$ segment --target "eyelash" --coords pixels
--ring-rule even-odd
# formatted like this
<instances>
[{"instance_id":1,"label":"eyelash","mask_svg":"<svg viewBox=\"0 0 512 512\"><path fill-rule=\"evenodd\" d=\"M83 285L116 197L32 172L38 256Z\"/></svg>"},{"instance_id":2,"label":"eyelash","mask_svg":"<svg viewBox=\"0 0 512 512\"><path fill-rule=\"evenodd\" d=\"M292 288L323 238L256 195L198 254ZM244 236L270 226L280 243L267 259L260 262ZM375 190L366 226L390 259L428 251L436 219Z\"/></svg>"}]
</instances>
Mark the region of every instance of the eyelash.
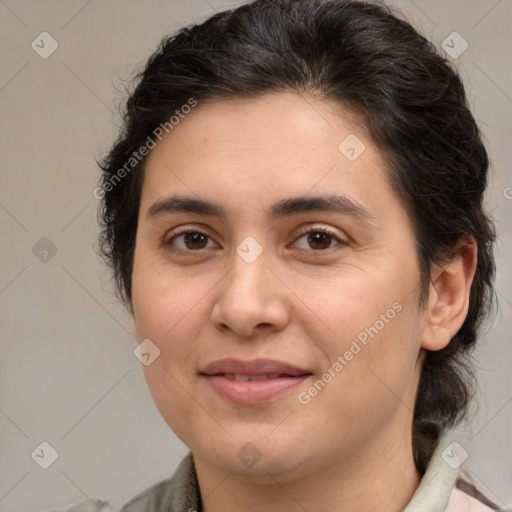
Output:
<instances>
[{"instance_id":1,"label":"eyelash","mask_svg":"<svg viewBox=\"0 0 512 512\"><path fill-rule=\"evenodd\" d=\"M211 237L206 233L197 229L185 228L173 233L171 237L167 238L164 242L164 245L172 248L172 249L191 253L201 251L201 249L195 250L197 251L187 249L175 248L173 245L174 240L180 236L186 234L199 234L205 236L211 240ZM301 238L305 235L312 233L323 233L331 237L338 242L338 245L344 246L349 245L347 241L340 238L338 235L328 228L322 227L309 227L298 234L297 239ZM322 250L316 250L312 249L311 252L322 253L334 248L330 247ZM300 250L306 250L305 248Z\"/></svg>"}]
</instances>

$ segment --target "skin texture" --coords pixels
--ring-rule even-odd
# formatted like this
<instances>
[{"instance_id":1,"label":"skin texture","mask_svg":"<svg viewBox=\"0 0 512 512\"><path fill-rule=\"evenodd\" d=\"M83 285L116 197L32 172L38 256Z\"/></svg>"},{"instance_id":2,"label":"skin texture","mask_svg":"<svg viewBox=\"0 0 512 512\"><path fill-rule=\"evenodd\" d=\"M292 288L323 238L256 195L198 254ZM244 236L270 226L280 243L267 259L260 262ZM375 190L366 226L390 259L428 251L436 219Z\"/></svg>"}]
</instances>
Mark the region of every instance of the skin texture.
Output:
<instances>
[{"instance_id":1,"label":"skin texture","mask_svg":"<svg viewBox=\"0 0 512 512\"><path fill-rule=\"evenodd\" d=\"M476 258L474 243L461 244L444 268L433 268L429 302L425 308L419 307L420 277L413 230L407 213L388 183L385 167L360 118L337 104L289 93L197 105L151 152L146 163L135 251L132 298L137 340L150 339L161 350L160 356L144 370L150 391L165 421L193 453L206 512L238 510L399 511L408 503L419 482L411 450L412 413L424 349L439 350L445 346L463 323ZM198 372L207 364L227 356L240 359L273 358L303 368L314 374L294 389L266 403L240 406L218 395ZM364 220L339 212L311 211L279 218L269 216L270 205L285 198L339 193L366 209L370 217ZM298 400L350 347L359 334L376 323L392 307L400 308L351 360L305 405ZM189 196L217 202L229 210L225 218L185 212L171 212L147 219L148 209L157 201L173 195ZM351 133L364 143L365 151L352 162L337 147ZM264 251L250 264L238 254L236 248L250 235ZM180 226L209 235L202 244L186 244L184 236L171 237ZM249 441L262 456L251 468L242 463L239 452ZM302 231L329 228L335 236L315 245Z\"/></svg>"}]
</instances>

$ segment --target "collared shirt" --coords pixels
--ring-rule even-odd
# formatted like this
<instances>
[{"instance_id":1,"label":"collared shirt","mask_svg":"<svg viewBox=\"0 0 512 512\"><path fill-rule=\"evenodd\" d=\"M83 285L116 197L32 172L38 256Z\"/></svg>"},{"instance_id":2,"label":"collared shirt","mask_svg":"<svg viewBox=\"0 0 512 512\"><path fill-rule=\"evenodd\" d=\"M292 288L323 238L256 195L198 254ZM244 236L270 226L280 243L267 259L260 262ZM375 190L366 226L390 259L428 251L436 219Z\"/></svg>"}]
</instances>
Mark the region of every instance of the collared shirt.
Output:
<instances>
[{"instance_id":1,"label":"collared shirt","mask_svg":"<svg viewBox=\"0 0 512 512\"><path fill-rule=\"evenodd\" d=\"M499 509L489 507L456 487L460 463L457 453L447 437L442 437L435 450L426 471L421 480L420 485L403 512L493 512ZM181 462L172 477L157 484L140 493L121 508L120 512L201 512L200 492L192 454L190 451ZM91 500L87 499L65 508L51 510L46 512L111 512L108 502L104 500Z\"/></svg>"}]
</instances>

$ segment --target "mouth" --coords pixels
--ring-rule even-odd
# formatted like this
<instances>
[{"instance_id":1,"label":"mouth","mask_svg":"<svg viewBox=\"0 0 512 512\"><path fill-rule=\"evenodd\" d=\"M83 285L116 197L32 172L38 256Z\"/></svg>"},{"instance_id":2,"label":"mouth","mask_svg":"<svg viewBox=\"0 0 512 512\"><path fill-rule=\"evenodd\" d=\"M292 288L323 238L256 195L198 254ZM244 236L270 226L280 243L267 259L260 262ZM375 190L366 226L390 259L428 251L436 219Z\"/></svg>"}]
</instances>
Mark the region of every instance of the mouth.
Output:
<instances>
[{"instance_id":1,"label":"mouth","mask_svg":"<svg viewBox=\"0 0 512 512\"><path fill-rule=\"evenodd\" d=\"M262 359L250 361L244 361L232 359L225 359L208 364L200 374L217 394L231 402L241 405L252 405L259 404L273 400L280 396L290 392L295 387L313 374L309 371L275 360Z\"/></svg>"},{"instance_id":2,"label":"mouth","mask_svg":"<svg viewBox=\"0 0 512 512\"><path fill-rule=\"evenodd\" d=\"M229 380L242 381L256 381L271 380L289 377L296 377L296 376L284 374L275 373L267 374L256 375L238 374L230 374L224 373L226 374L216 374Z\"/></svg>"}]
</instances>

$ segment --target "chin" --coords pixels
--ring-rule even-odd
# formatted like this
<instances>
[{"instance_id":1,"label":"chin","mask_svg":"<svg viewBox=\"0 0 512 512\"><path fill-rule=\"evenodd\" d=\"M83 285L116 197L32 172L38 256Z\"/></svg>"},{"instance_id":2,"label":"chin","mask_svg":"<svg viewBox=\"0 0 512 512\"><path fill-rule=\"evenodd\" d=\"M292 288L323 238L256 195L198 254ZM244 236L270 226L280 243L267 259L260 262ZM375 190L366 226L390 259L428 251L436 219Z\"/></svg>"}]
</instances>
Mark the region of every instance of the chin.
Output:
<instances>
[{"instance_id":1,"label":"chin","mask_svg":"<svg viewBox=\"0 0 512 512\"><path fill-rule=\"evenodd\" d=\"M262 484L269 483L275 484L275 480L283 481L292 480L300 477L303 471L310 472L307 448L304 444L304 435L297 438L283 430L279 435L269 434L270 430L266 424L262 434L258 435L254 429L231 436L227 435L221 440L205 445L201 442L195 443L191 450L195 456L205 460L223 471L251 478L252 482L256 481Z\"/></svg>"}]
</instances>

